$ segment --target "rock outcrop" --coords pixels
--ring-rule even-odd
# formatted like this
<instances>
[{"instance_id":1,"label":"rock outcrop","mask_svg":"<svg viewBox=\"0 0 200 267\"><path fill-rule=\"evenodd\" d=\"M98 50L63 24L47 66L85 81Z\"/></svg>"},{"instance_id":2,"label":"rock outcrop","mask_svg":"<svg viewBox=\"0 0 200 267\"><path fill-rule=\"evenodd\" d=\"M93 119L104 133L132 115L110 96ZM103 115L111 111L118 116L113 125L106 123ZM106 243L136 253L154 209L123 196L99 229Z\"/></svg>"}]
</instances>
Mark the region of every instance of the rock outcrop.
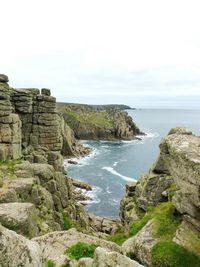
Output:
<instances>
[{"instance_id":1,"label":"rock outcrop","mask_svg":"<svg viewBox=\"0 0 200 267\"><path fill-rule=\"evenodd\" d=\"M138 221L149 207L157 207L160 203L169 201L173 203L175 211L182 221L178 227L176 233L174 234L173 241L200 257L200 196L199 192L200 186L200 137L193 134L190 130L183 128L174 128L169 133L167 137L163 139L160 145L160 154L156 162L147 175L142 176L137 183L127 185L126 195L121 202L121 209L120 214L122 221L126 228ZM133 253L139 261L148 266L152 266L151 255L153 247L158 240L149 228L154 221L149 221L135 236L127 240L122 246L125 252L129 252Z\"/></svg>"},{"instance_id":2,"label":"rock outcrop","mask_svg":"<svg viewBox=\"0 0 200 267\"><path fill-rule=\"evenodd\" d=\"M83 105L66 105L63 103L62 105L58 105L58 110L62 113L66 123L72 128L77 139L90 140L131 140L136 139L136 135L141 135L141 132L128 114L118 109L99 110L101 111L97 110L91 106Z\"/></svg>"},{"instance_id":3,"label":"rock outcrop","mask_svg":"<svg viewBox=\"0 0 200 267\"><path fill-rule=\"evenodd\" d=\"M13 159L17 159L21 157L21 122L18 115L17 114L13 114L12 110L13 110L10 99L10 94L8 82L8 77L5 75L0 75L0 160Z\"/></svg>"},{"instance_id":4,"label":"rock outcrop","mask_svg":"<svg viewBox=\"0 0 200 267\"><path fill-rule=\"evenodd\" d=\"M62 170L63 166L63 163L61 154L66 157L85 155L89 153L89 149L82 146L74 137L73 131L65 123L62 116L57 112L56 105L56 99L52 97L49 89L41 89L41 90L33 88L21 89L15 89L8 86L8 77L4 75L0 75L0 126L0 160L17 159L23 157L33 163L48 163L54 166L58 170Z\"/></svg>"}]
</instances>

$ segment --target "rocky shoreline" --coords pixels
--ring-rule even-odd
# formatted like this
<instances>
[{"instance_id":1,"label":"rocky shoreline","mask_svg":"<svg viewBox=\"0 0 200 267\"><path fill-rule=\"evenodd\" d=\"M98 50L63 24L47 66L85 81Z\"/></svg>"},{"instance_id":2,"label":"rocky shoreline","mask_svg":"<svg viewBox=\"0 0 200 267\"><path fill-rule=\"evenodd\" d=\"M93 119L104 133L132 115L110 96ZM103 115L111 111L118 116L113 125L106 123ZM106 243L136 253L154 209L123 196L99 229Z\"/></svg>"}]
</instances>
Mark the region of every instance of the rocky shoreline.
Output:
<instances>
[{"instance_id":1,"label":"rocky shoreline","mask_svg":"<svg viewBox=\"0 0 200 267\"><path fill-rule=\"evenodd\" d=\"M8 86L8 76L0 75L0 266L7 267L67 267L104 267L108 266L129 267L184 267L189 266L196 267L200 266L200 196L199 192L200 184L200 137L193 135L190 130L180 128L172 129L167 137L160 143L160 154L157 161L147 174L141 177L137 183L128 183L126 187L126 193L121 202L120 220L116 220L94 216L86 213L81 202L85 200L80 190L91 190L90 186L82 182L72 179L65 173L63 165L63 157L80 156L87 154L89 150L78 143L73 133L62 114L57 112L55 98L51 96L49 89L29 89L15 89ZM132 138L140 131L125 113L117 113L116 120L123 117L114 138ZM73 249L78 251L79 257L72 253Z\"/></svg>"}]
</instances>

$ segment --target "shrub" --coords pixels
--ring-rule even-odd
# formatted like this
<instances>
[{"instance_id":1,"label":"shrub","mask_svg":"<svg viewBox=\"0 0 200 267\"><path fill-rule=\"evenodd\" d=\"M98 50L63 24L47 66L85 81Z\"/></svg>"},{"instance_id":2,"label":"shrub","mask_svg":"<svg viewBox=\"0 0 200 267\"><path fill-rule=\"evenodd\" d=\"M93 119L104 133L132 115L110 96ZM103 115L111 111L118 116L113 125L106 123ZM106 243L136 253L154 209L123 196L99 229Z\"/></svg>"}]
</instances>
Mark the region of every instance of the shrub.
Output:
<instances>
[{"instance_id":1,"label":"shrub","mask_svg":"<svg viewBox=\"0 0 200 267\"><path fill-rule=\"evenodd\" d=\"M82 242L78 242L78 243L69 248L65 251L65 255L66 254L72 259L79 260L80 258L87 257L93 258L94 252L97 246L94 244L87 244Z\"/></svg>"},{"instance_id":2,"label":"shrub","mask_svg":"<svg viewBox=\"0 0 200 267\"><path fill-rule=\"evenodd\" d=\"M186 249L172 241L161 241L155 245L152 252L152 259L153 267L190 267L188 266L195 267L199 267L200 265L200 258L191 252L187 251Z\"/></svg>"}]
</instances>

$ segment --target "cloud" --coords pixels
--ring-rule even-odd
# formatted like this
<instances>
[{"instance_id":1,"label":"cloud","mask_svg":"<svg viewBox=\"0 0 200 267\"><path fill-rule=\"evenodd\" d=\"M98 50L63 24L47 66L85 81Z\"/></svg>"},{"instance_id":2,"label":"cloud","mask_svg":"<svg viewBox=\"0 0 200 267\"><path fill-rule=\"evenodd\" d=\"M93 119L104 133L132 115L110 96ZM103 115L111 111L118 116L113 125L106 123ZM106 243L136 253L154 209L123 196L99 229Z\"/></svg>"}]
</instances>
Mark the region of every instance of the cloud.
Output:
<instances>
[{"instance_id":1,"label":"cloud","mask_svg":"<svg viewBox=\"0 0 200 267\"><path fill-rule=\"evenodd\" d=\"M200 5L198 1L193 0L189 1L170 0L166 2L155 0L150 1L118 0L101 1L93 0L58 0L28 1L22 0L16 1L8 0L1 4L2 13L0 18L2 39L0 45L1 52L0 71L9 75L11 85L15 87L47 87L52 88L52 93L60 100L72 102L109 103L115 102L120 103L131 103L143 106L169 105L172 101L181 107L184 105L193 107L197 105L200 94L200 38L199 33L200 18L198 13Z\"/></svg>"}]
</instances>

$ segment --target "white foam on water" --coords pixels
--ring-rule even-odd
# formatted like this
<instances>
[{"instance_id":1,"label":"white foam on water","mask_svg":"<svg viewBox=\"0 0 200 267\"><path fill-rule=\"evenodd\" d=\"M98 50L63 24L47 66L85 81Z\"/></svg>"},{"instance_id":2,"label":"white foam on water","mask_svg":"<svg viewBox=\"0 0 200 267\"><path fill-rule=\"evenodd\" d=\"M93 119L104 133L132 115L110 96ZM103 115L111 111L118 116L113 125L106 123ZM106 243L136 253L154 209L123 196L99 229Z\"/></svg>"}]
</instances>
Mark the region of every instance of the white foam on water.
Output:
<instances>
[{"instance_id":1,"label":"white foam on water","mask_svg":"<svg viewBox=\"0 0 200 267\"><path fill-rule=\"evenodd\" d=\"M110 189L108 185L106 188L106 192L109 194L113 192L108 189Z\"/></svg>"},{"instance_id":2,"label":"white foam on water","mask_svg":"<svg viewBox=\"0 0 200 267\"><path fill-rule=\"evenodd\" d=\"M121 200L117 199L113 198L114 199L109 199L110 204L113 206L118 206L120 201Z\"/></svg>"},{"instance_id":3,"label":"white foam on water","mask_svg":"<svg viewBox=\"0 0 200 267\"><path fill-rule=\"evenodd\" d=\"M113 166L115 166L113 167L117 166L118 162L114 162Z\"/></svg>"},{"instance_id":4,"label":"white foam on water","mask_svg":"<svg viewBox=\"0 0 200 267\"><path fill-rule=\"evenodd\" d=\"M92 148L92 150L90 154L83 157L75 157L64 159L64 166L67 167L71 166L80 167L87 165L91 164L90 163L89 161L93 158L100 154L101 151L95 148ZM72 164L67 161L70 161L71 160L78 163L79 164Z\"/></svg>"},{"instance_id":5,"label":"white foam on water","mask_svg":"<svg viewBox=\"0 0 200 267\"><path fill-rule=\"evenodd\" d=\"M92 186L92 190L91 191L87 191L83 189L81 190L84 194L90 198L91 198L91 200L81 201L81 203L88 204L96 204L100 203L101 199L100 201L100 198L97 196L104 190L97 186Z\"/></svg>"},{"instance_id":6,"label":"white foam on water","mask_svg":"<svg viewBox=\"0 0 200 267\"><path fill-rule=\"evenodd\" d=\"M119 173L111 167L103 167L102 169L106 170L111 173L122 178L123 180L128 181L132 181L133 183L133 181L137 182L137 180L136 179L125 176Z\"/></svg>"}]
</instances>

